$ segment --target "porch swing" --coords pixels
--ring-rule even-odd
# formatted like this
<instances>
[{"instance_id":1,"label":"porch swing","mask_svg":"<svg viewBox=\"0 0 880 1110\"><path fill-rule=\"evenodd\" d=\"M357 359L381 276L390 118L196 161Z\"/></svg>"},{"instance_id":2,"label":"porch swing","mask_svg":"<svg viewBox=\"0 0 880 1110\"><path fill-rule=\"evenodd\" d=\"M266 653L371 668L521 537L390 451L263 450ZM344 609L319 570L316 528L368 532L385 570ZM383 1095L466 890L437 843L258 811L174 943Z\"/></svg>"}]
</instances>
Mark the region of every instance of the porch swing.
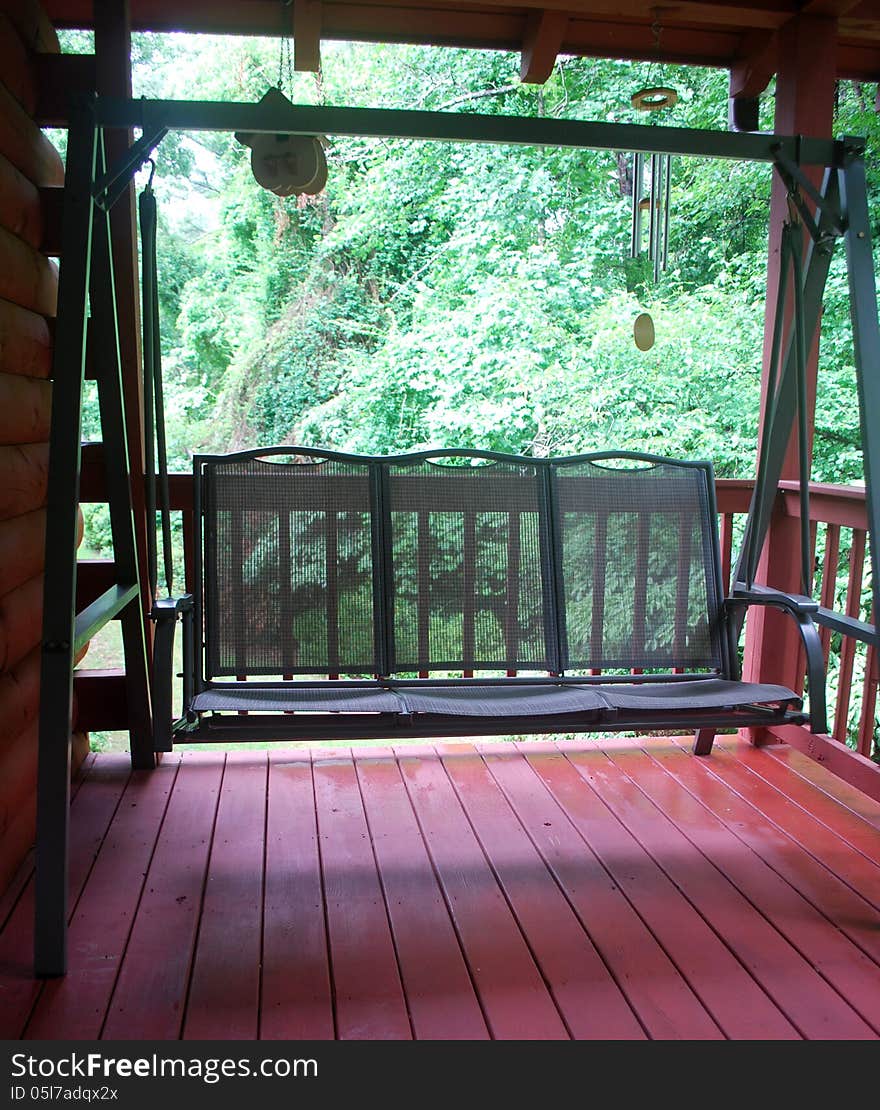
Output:
<instances>
[{"instance_id":1,"label":"porch swing","mask_svg":"<svg viewBox=\"0 0 880 1110\"><path fill-rule=\"evenodd\" d=\"M153 690L155 750L168 751L177 742L271 739L349 739L669 729L696 733L695 753L709 755L717 728L808 722L815 732L826 731L824 658L812 614L808 503L802 507L802 596L756 588L757 531L749 527L740 584L724 598L712 465L631 452L600 452L564 458L538 458L474 450L437 450L387 456L365 456L303 446L276 446L193 458L196 594L174 595L157 293L156 205L151 176L140 197L146 428L155 427L158 470L149 434L146 466L148 515L155 522L158 487L167 597L156 600ZM795 618L806 651L810 712L791 688L742 681L736 650L744 610L751 605L775 605ZM774 406L788 290L792 289L801 490L808 497L806 366L800 221L795 210L784 231L769 393ZM177 718L171 713L173 641L178 620L183 622L183 704ZM157 543L149 530L149 582L152 597L158 598ZM767 496L767 439L759 460L757 505Z\"/></svg>"},{"instance_id":2,"label":"porch swing","mask_svg":"<svg viewBox=\"0 0 880 1110\"><path fill-rule=\"evenodd\" d=\"M880 611L880 486L880 454L875 415L880 409L880 345L862 141L437 112L98 98L90 94L71 102L62 230L62 257L53 355L53 411L48 482L40 710L35 909L35 973L60 976L66 969L67 883L73 671L76 652L112 618L123 625L126 710L133 766L147 769L176 742L383 738L606 731L693 730L699 755L708 755L717 729L805 721L816 734L826 731L823 658L816 623L876 645L877 629L811 601L804 356L817 326L835 242L846 240L876 613ZM756 483L731 595L724 597L712 464L617 451L550 459L468 450L439 450L376 458L290 445L194 458L195 573L193 594L174 596L156 306L155 210L145 201L144 335L147 417L157 421L158 466L147 451L149 512L161 500L168 597L157 598L157 544L142 567L134 527L109 210L170 129L306 135L352 135L650 152L763 161L779 172L812 243L800 269L800 228L787 232L785 275L794 292L795 334L783 345L781 308L773 348L771 391ZM76 601L81 394L88 360L98 383L106 483L114 547L113 584L78 613ZM796 690L741 681L736 644L746 612L752 606L774 606L794 618L805 646L809 713ZM797 413L800 437L803 595L791 595L754 582ZM102 129L138 127L142 135L116 165L107 165ZM172 715L173 638L178 621L183 624L183 706ZM143 600L149 591L155 628L153 675L148 672ZM804 167L827 167L819 191L802 171Z\"/></svg>"}]
</instances>

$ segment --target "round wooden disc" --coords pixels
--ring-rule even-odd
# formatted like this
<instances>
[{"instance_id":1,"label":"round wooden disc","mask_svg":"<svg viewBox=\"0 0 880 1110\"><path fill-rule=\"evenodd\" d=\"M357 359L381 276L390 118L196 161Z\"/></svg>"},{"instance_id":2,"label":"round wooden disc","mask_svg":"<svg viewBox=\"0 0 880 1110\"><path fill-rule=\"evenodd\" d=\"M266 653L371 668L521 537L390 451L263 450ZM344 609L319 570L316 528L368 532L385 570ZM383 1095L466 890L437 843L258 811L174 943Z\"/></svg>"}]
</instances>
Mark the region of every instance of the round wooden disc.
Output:
<instances>
[{"instance_id":1,"label":"round wooden disc","mask_svg":"<svg viewBox=\"0 0 880 1110\"><path fill-rule=\"evenodd\" d=\"M643 351L647 351L654 345L655 339L655 330L652 318L648 313L641 313L636 318L633 329L635 343L638 349Z\"/></svg>"},{"instance_id":2,"label":"round wooden disc","mask_svg":"<svg viewBox=\"0 0 880 1110\"><path fill-rule=\"evenodd\" d=\"M647 87L637 91L631 98L631 105L639 111L654 111L668 107L672 107L677 103L678 97L677 91L668 87Z\"/></svg>"}]
</instances>

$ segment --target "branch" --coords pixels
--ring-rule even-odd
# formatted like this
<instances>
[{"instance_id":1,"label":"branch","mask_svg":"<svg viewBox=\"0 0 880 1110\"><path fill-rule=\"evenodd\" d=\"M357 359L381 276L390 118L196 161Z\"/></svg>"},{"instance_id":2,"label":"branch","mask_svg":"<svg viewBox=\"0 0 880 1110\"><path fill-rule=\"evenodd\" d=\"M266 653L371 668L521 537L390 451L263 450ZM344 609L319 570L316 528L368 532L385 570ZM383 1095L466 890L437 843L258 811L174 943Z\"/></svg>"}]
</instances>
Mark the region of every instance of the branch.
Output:
<instances>
[{"instance_id":1,"label":"branch","mask_svg":"<svg viewBox=\"0 0 880 1110\"><path fill-rule=\"evenodd\" d=\"M460 104L490 97L503 95L521 88L521 83L516 83L505 86L463 95L439 106L436 110L442 111Z\"/></svg>"}]
</instances>

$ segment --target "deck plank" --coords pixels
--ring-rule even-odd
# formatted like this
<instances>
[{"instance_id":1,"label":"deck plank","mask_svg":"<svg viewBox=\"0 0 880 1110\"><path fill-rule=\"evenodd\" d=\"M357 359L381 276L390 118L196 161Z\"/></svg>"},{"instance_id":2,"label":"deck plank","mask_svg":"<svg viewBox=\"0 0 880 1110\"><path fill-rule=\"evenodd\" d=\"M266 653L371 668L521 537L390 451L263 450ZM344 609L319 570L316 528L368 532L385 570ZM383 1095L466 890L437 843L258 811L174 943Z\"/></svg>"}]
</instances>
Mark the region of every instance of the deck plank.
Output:
<instances>
[{"instance_id":1,"label":"deck plank","mask_svg":"<svg viewBox=\"0 0 880 1110\"><path fill-rule=\"evenodd\" d=\"M399 746L394 749L428 850L439 878L493 1037L500 1039L569 1039L569 1035L544 981L439 758L430 746Z\"/></svg>"},{"instance_id":2,"label":"deck plank","mask_svg":"<svg viewBox=\"0 0 880 1110\"><path fill-rule=\"evenodd\" d=\"M298 1040L339 1037L669 1039L876 1038L880 1033L879 807L784 745L758 751L726 735L708 760L692 757L683 738L533 740L517 745L490 742L254 752L170 754L155 771L131 773L127 754L97 754L71 793L70 971L65 980L32 979L33 874L26 864L0 902L0 1033L8 1039L175 1039L179 1037Z\"/></svg>"},{"instance_id":3,"label":"deck plank","mask_svg":"<svg viewBox=\"0 0 880 1110\"><path fill-rule=\"evenodd\" d=\"M554 879L482 758L472 745L455 745L441 749L439 753L459 798L570 1033L575 1039L640 1039L645 1035L631 1007ZM489 752L497 750L498 743L480 747Z\"/></svg>"},{"instance_id":4,"label":"deck plank","mask_svg":"<svg viewBox=\"0 0 880 1110\"><path fill-rule=\"evenodd\" d=\"M392 748L366 748L353 752L381 882L384 890L414 1034L419 1039L487 1040L489 1033L457 937L422 838Z\"/></svg>"},{"instance_id":5,"label":"deck plank","mask_svg":"<svg viewBox=\"0 0 880 1110\"><path fill-rule=\"evenodd\" d=\"M765 750L736 740L729 741L727 737L715 741L719 748L761 780L774 788L876 865L880 865L880 835L877 828L827 794L812 787L797 775L792 775L783 764L769 757Z\"/></svg>"},{"instance_id":6,"label":"deck plank","mask_svg":"<svg viewBox=\"0 0 880 1110\"><path fill-rule=\"evenodd\" d=\"M509 756L488 759L491 770L513 802L521 818L653 1039L719 1039L725 1035L692 985L701 982L708 997L712 995L711 975L700 965L706 941L693 914L685 914L685 922L695 930L694 950L679 907L671 911L671 924L661 919L667 908L655 901L649 888L634 902L623 886L629 874L644 874L644 852L586 788L578 775L552 743L532 742L517 746L520 759ZM588 834L595 815L610 823L610 852ZM718 951L717 973L731 972ZM534 790L534 777L544 785L543 793ZM776 1016L777 1035L786 1030ZM673 891L675 902L682 903L680 895ZM728 1012L735 1008L735 1002L725 1007Z\"/></svg>"},{"instance_id":7,"label":"deck plank","mask_svg":"<svg viewBox=\"0 0 880 1110\"><path fill-rule=\"evenodd\" d=\"M788 772L807 782L817 790L833 798L838 804L855 813L874 828L880 830L880 802L863 793L857 788L837 777L815 760L785 743L770 743L757 750L786 768Z\"/></svg>"},{"instance_id":8,"label":"deck plank","mask_svg":"<svg viewBox=\"0 0 880 1110\"><path fill-rule=\"evenodd\" d=\"M722 820L730 799L721 787L691 793L684 786L686 763L696 758L684 751L667 749L661 754L649 747L650 760L625 758L624 768L640 788L752 903L805 957L818 972L856 1009L875 1031L880 1032L880 968L832 923L749 847L741 842ZM675 778L673 771L677 765L680 775Z\"/></svg>"},{"instance_id":9,"label":"deck plank","mask_svg":"<svg viewBox=\"0 0 880 1110\"><path fill-rule=\"evenodd\" d=\"M71 804L69 887L69 913L75 912L89 873L118 806L130 774L130 759L126 754L107 754L93 765ZM16 1039L20 1037L43 986L43 981L33 979L34 884L32 879L25 887L0 937L0 1039Z\"/></svg>"},{"instance_id":10,"label":"deck plank","mask_svg":"<svg viewBox=\"0 0 880 1110\"><path fill-rule=\"evenodd\" d=\"M125 950L151 858L177 772L179 756L169 754L155 771L133 771L87 882L69 929L69 969L66 977L47 982L24 1036L33 1039L78 1038L95 1041L99 1036Z\"/></svg>"},{"instance_id":11,"label":"deck plank","mask_svg":"<svg viewBox=\"0 0 880 1110\"><path fill-rule=\"evenodd\" d=\"M208 752L185 752L182 756L177 778L150 866L102 1034L106 1040L176 1039L180 1036L218 799L224 767L223 756Z\"/></svg>"},{"instance_id":12,"label":"deck plank","mask_svg":"<svg viewBox=\"0 0 880 1110\"><path fill-rule=\"evenodd\" d=\"M260 1037L273 1040L333 1039L335 1034L325 914L311 757L307 750L270 752L267 810L263 940L263 962Z\"/></svg>"},{"instance_id":13,"label":"deck plank","mask_svg":"<svg viewBox=\"0 0 880 1110\"><path fill-rule=\"evenodd\" d=\"M263 892L265 815L268 761L266 752L228 752L218 806L183 1031L183 1039L207 1040L256 1039L258 1030Z\"/></svg>"},{"instance_id":14,"label":"deck plank","mask_svg":"<svg viewBox=\"0 0 880 1110\"><path fill-rule=\"evenodd\" d=\"M0 933L5 926L25 888L30 881L34 873L35 859L35 853L32 848L26 855L0 896ZM82 783L87 777L96 756L90 751L85 757L77 773L71 783L71 805Z\"/></svg>"},{"instance_id":15,"label":"deck plank","mask_svg":"<svg viewBox=\"0 0 880 1110\"><path fill-rule=\"evenodd\" d=\"M613 761L606 753L573 751L566 754L573 765L628 830L635 836L711 927L725 935L727 946L801 1033L808 1038L873 1039L874 1031L729 881L697 847L664 815L624 772L628 763L640 762L640 756L617 750Z\"/></svg>"},{"instance_id":16,"label":"deck plank","mask_svg":"<svg viewBox=\"0 0 880 1110\"><path fill-rule=\"evenodd\" d=\"M770 819L727 787L725 783L707 768L705 760L689 755L675 745L655 745L649 748L650 754L723 822L725 826L858 946L863 952L880 966L880 914L846 884L781 831Z\"/></svg>"},{"instance_id":17,"label":"deck plank","mask_svg":"<svg viewBox=\"0 0 880 1110\"><path fill-rule=\"evenodd\" d=\"M387 911L379 879L353 760L347 748L316 750L313 757L315 795L325 894L331 967L336 1007L337 1036L341 1039L408 1039L412 1037Z\"/></svg>"},{"instance_id":18,"label":"deck plank","mask_svg":"<svg viewBox=\"0 0 880 1110\"><path fill-rule=\"evenodd\" d=\"M706 763L706 769L714 774L741 797L769 818L780 830L852 888L860 896L880 911L880 867L844 840L810 813L758 776L749 771L738 758L722 746L712 759Z\"/></svg>"},{"instance_id":19,"label":"deck plank","mask_svg":"<svg viewBox=\"0 0 880 1110\"><path fill-rule=\"evenodd\" d=\"M596 751L585 752L586 766L567 766L563 760L569 748L562 744L556 760L549 745L539 760L537 744L525 748L559 798L568 797L579 831L687 982L728 1038L741 1039L798 1039L798 1030L774 1004L699 911L661 867L650 844L642 842L598 786L603 770L602 755ZM653 830L658 842L664 839L663 817L658 814ZM615 788L614 778L623 778L605 763L605 769L611 791ZM585 792L575 776L586 772L588 788Z\"/></svg>"}]
</instances>

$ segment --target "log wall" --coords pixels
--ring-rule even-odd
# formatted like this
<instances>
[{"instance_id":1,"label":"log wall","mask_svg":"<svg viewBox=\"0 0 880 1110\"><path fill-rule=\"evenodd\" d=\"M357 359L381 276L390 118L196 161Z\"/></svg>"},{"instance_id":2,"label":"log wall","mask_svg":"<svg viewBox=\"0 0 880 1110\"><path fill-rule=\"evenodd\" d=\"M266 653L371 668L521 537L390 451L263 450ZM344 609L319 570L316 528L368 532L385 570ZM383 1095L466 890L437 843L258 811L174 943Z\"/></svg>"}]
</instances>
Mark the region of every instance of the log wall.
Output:
<instances>
[{"instance_id":1,"label":"log wall","mask_svg":"<svg viewBox=\"0 0 880 1110\"><path fill-rule=\"evenodd\" d=\"M52 389L50 382L53 326L58 288L58 263L47 255L46 232L50 214L58 209L52 202L53 191L63 186L64 166L54 147L34 121L38 95L39 56L59 51L57 36L36 0L0 0L0 890L4 889L32 843L34 832L46 488ZM74 765L78 765L88 747L87 737L77 736L74 741Z\"/></svg>"}]
</instances>

